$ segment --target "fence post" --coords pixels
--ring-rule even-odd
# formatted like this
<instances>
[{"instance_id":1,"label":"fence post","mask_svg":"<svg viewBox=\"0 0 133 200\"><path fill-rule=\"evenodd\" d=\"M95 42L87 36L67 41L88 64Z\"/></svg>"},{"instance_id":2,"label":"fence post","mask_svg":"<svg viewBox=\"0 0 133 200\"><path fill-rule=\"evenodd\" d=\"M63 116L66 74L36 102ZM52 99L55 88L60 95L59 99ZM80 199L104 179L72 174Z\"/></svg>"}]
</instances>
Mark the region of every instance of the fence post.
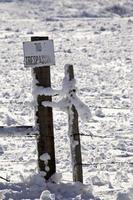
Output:
<instances>
[{"instance_id":1,"label":"fence post","mask_svg":"<svg viewBox=\"0 0 133 200\"><path fill-rule=\"evenodd\" d=\"M73 171L73 180L74 182L78 181L83 182L82 162L81 150L80 139L79 131L78 120L78 113L74 105L73 105L69 107L68 111L68 115L69 131L70 138L71 154L72 163ZM71 65L66 65L66 69L65 70L67 74L67 76L69 80L70 81L74 79L74 73L73 66ZM74 91L69 91L71 98L72 96Z\"/></svg>"},{"instance_id":2,"label":"fence post","mask_svg":"<svg viewBox=\"0 0 133 200\"><path fill-rule=\"evenodd\" d=\"M56 172L55 157L54 138L53 121L53 117L52 108L42 106L42 102L45 101L52 101L52 97L50 96L38 95L37 99L38 105L36 112L37 121L36 121L39 131L39 135L37 139L38 160L38 166L40 171L42 171L46 172L45 180L46 179L47 180ZM44 88L51 87L50 72L50 66L46 66L42 67L37 67L33 69L34 71L35 77L37 81L36 85L39 87L39 86L43 86ZM42 160L40 160L40 155L47 153L48 153L50 157L50 159L47 164ZM48 37L31 37L31 41L37 41L44 40L48 40ZM47 166L48 164L48 168Z\"/></svg>"}]
</instances>

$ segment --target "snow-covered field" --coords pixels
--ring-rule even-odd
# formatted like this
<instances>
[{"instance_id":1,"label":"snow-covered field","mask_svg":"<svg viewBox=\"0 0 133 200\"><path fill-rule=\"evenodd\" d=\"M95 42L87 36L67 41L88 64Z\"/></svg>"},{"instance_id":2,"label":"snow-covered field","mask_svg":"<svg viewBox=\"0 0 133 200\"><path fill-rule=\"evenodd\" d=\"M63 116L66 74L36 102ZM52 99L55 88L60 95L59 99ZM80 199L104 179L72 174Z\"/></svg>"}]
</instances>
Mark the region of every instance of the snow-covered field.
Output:
<instances>
[{"instance_id":1,"label":"snow-covered field","mask_svg":"<svg viewBox=\"0 0 133 200\"><path fill-rule=\"evenodd\" d=\"M54 109L54 124L57 170L58 174L56 178L59 184L47 183L37 174L37 163L36 141L35 137L4 137L3 134L0 138L0 176L4 177L10 180L9 184L0 178L0 199L13 199L18 200L22 199L67 200L88 200L92 199L111 200L133 200L133 137L132 133L133 129L133 108L132 104L133 98L133 68L133 0L83 0L85 1L73 0L0 0L0 55L0 126L34 125L34 111L32 93L32 82L31 69L25 69L23 63L23 55L22 42L29 41L31 36L43 36L47 35L54 40L56 62L56 66L51 67L52 88L56 89L60 89L62 80L64 76L64 64L69 63L74 65L75 75L78 90L77 93L79 97L90 109L92 113L92 119L88 122L80 121L81 142L83 159L84 185L78 183L72 184L72 174L69 143L67 117L65 113Z\"/></svg>"}]
</instances>

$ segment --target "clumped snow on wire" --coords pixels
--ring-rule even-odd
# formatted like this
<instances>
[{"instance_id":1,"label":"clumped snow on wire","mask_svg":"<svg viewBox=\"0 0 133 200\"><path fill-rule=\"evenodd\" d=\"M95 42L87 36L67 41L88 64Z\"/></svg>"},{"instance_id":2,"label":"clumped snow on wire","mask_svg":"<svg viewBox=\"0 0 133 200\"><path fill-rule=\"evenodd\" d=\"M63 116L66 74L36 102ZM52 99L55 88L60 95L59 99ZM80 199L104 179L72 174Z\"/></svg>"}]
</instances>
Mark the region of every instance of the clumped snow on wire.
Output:
<instances>
[{"instance_id":1,"label":"clumped snow on wire","mask_svg":"<svg viewBox=\"0 0 133 200\"><path fill-rule=\"evenodd\" d=\"M62 89L60 91L54 90L50 88L45 88L47 89L42 88L37 91L37 94L44 95L49 95L54 96L52 95L57 95L57 94L62 96L63 97L60 101L56 102L48 102L46 101L42 103L43 106L48 107L55 107L67 112L70 106L74 105L81 119L81 120L85 121L89 121L91 117L91 113L89 107L86 105L77 97L76 92L76 81L75 79L69 80L67 69L69 65L70 64L66 64L65 67L65 76L62 83Z\"/></svg>"}]
</instances>

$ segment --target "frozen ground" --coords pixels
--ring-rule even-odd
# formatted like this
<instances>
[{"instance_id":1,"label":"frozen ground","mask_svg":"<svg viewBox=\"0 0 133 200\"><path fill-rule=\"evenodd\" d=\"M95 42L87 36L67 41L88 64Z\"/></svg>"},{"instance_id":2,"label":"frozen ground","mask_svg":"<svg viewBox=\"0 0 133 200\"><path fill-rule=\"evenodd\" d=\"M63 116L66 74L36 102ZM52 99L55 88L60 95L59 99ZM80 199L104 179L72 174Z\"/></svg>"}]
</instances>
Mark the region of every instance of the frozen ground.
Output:
<instances>
[{"instance_id":1,"label":"frozen ground","mask_svg":"<svg viewBox=\"0 0 133 200\"><path fill-rule=\"evenodd\" d=\"M70 156L69 139L67 133L67 115L63 112L54 110L54 121L56 152L57 172L62 174L62 182L57 185L45 184L45 182L35 174L36 170L36 141L34 137L0 137L0 176L10 179L11 183L8 184L1 180L0 187L0 195L5 195L5 199L39 199L43 190L51 191L51 195L44 191L45 200L47 195L52 199L62 200L83 199L87 200L91 199L90 194L92 192L94 196L98 196L102 200L133 200L133 164L131 164L133 156L133 138L132 134L133 128L133 108L131 103L133 99L133 84L132 80L133 72L132 68L133 64L133 4L132 0L111 1L89 0L80 1L68 0L49 1L41 0L36 1L34 0L0 0L0 13L1 18L0 35L0 84L1 88L0 97L0 126L34 125L34 115L31 83L32 81L30 69L25 69L23 65L23 60L22 41L29 41L31 36L35 35L48 36L54 40L55 47L56 65L51 67L52 88L61 89L61 84L64 74L64 64L69 63L74 65L76 80L77 78L78 95L82 101L90 107L93 117L89 122L80 122L80 129L81 133L94 136L81 136L82 151L84 167L84 182L87 186L77 185L71 185L72 179Z\"/></svg>"}]
</instances>

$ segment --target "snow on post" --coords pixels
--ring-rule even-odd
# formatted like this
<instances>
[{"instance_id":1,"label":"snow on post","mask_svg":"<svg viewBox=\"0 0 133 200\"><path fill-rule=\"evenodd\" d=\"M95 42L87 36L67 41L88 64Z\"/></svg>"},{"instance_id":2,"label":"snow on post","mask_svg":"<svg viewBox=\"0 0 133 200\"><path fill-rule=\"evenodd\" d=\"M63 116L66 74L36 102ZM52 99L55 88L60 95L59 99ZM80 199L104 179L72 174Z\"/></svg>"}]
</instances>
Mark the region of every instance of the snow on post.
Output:
<instances>
[{"instance_id":1,"label":"snow on post","mask_svg":"<svg viewBox=\"0 0 133 200\"><path fill-rule=\"evenodd\" d=\"M50 66L45 66L47 65L41 66L37 65L37 67L34 67L33 70L34 88L33 92L36 98L36 125L39 131L39 135L37 139L38 160L38 166L40 171L42 172L42 171L46 174L45 179L49 179L56 172L55 157L54 138L53 119L53 117L52 108L48 107L44 107L41 103L47 101L52 103L52 99L51 95L47 95L39 94L39 93L44 87L44 91L47 88L51 88L50 71ZM39 42L40 40L39 44L45 43L48 39L48 37L32 37L31 40L34 44L38 44L38 40ZM47 162L43 160L42 159L42 155L46 154L47 152L50 157L51 158L50 160L49 158ZM39 52L42 49L38 49ZM50 56L50 51L49 54Z\"/></svg>"},{"instance_id":2,"label":"snow on post","mask_svg":"<svg viewBox=\"0 0 133 200\"><path fill-rule=\"evenodd\" d=\"M48 153L44 153L44 154L40 156L40 160L44 161L45 167L45 177L50 170L49 166L48 165L49 160L51 160L51 158L49 154Z\"/></svg>"},{"instance_id":3,"label":"snow on post","mask_svg":"<svg viewBox=\"0 0 133 200\"><path fill-rule=\"evenodd\" d=\"M78 116L80 116L83 121L87 121L91 119L91 114L90 110L87 105L86 105L77 97L76 92L76 88L75 84L76 82L74 78L73 66L69 64L65 65L65 77L64 77L61 90L53 90L50 88L43 89L42 87L40 91L35 91L35 93L40 92L40 94L49 95L53 96L56 95L61 95L62 97L61 101L56 102L46 101L42 102L43 107L53 107L58 108L63 111L67 112L68 116L69 132L71 151L72 162L73 172L73 178L74 182L78 181L83 182L82 165L81 149L80 144L80 139L78 123Z\"/></svg>"},{"instance_id":4,"label":"snow on post","mask_svg":"<svg viewBox=\"0 0 133 200\"><path fill-rule=\"evenodd\" d=\"M82 162L81 150L80 141L79 131L78 120L78 113L74 105L72 104L71 99L75 93L76 91L75 87L73 87L74 77L73 66L68 64L69 65L65 65L65 77L64 81L67 82L68 82L69 88L68 94L68 98L70 103L68 109L68 115L69 133L70 138L71 154L72 163L73 173L73 180L74 182L78 181L83 182Z\"/></svg>"}]
</instances>

